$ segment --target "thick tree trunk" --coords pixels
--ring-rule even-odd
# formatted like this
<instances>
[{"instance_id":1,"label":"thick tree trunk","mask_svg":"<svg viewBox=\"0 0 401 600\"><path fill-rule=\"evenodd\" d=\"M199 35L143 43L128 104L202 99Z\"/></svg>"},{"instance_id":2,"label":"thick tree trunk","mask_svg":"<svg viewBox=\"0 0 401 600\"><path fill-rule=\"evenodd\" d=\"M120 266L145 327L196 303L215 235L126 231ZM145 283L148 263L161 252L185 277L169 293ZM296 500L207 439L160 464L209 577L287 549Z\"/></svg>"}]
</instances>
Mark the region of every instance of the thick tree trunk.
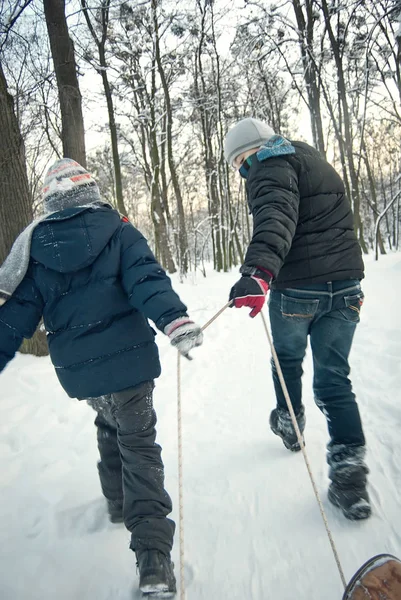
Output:
<instances>
[{"instance_id":1,"label":"thick tree trunk","mask_svg":"<svg viewBox=\"0 0 401 600\"><path fill-rule=\"evenodd\" d=\"M0 152L0 264L2 264L9 252L13 243L18 235L32 220L32 206L26 169L24 145L15 113L13 99L8 92L6 79L0 62L0 129L1 133ZM40 356L48 354L45 334L41 332L35 334L31 340L26 341L22 350Z\"/></svg>"},{"instance_id":2,"label":"thick tree trunk","mask_svg":"<svg viewBox=\"0 0 401 600\"><path fill-rule=\"evenodd\" d=\"M58 89L62 124L63 157L70 157L86 167L86 160L84 128L81 99L78 81L73 43L69 35L65 14L65 0L43 0L45 16L56 76Z\"/></svg>"},{"instance_id":3,"label":"thick tree trunk","mask_svg":"<svg viewBox=\"0 0 401 600\"><path fill-rule=\"evenodd\" d=\"M8 92L4 73L0 63L0 129L1 133L0 154L0 264L4 261L9 252L14 241L18 235L29 223L32 219L32 212L27 174L26 175L24 144L14 110L13 98Z\"/></svg>"}]
</instances>

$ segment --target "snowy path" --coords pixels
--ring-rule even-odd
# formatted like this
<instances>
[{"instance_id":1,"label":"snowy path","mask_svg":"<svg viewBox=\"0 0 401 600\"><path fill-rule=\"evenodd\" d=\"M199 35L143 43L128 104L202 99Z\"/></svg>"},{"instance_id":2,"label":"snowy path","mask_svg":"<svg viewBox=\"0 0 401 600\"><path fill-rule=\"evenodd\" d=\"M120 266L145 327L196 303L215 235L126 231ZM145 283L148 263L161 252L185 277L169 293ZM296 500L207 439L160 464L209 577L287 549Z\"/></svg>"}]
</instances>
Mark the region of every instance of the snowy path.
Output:
<instances>
[{"instance_id":1,"label":"snowy path","mask_svg":"<svg viewBox=\"0 0 401 600\"><path fill-rule=\"evenodd\" d=\"M341 600L342 586L301 456L290 454L268 428L268 415L274 403L269 363L269 351L261 319L249 320L246 311L227 310L207 331L204 346L196 352L195 361L183 364L184 481L187 600L294 600ZM94 412L85 404L69 399L60 388L48 359L18 356L0 377L0 448L1 466L0 489L0 600L132 600L136 582L134 556L128 549L129 535L123 527L108 524L97 478L97 449L93 423ZM401 256L392 255L375 264L368 259L367 277L363 284L366 300L352 355L352 380L359 400L369 449L368 457L374 515L367 523L349 523L326 503L327 473L325 461L326 428L324 419L312 401L310 356L305 364L304 399L307 409L307 448L347 579L371 555L385 551L401 556L401 314L399 308L401 288ZM167 487L177 506L176 423L176 356L165 338L159 337L164 372L157 385L155 399L159 420L159 440L164 449ZM207 278L177 286L194 319L203 325L224 303L237 274L219 275L212 273ZM173 557L178 566L178 542Z\"/></svg>"}]
</instances>

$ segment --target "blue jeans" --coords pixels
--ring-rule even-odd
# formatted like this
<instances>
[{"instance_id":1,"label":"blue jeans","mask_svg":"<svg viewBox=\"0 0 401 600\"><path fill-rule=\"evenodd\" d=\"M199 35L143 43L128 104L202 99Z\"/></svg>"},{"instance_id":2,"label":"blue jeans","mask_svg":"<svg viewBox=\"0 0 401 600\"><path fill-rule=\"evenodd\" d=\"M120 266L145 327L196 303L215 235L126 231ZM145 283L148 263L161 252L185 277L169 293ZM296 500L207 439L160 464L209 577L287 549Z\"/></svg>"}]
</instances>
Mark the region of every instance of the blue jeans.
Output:
<instances>
[{"instance_id":1,"label":"blue jeans","mask_svg":"<svg viewBox=\"0 0 401 600\"><path fill-rule=\"evenodd\" d=\"M350 370L348 359L356 326L359 321L360 309L364 298L359 280L344 280L282 290L274 290L270 291L269 309L273 340L290 397L297 415L302 405L302 389L301 378L303 373L302 364L306 349L309 334L314 366L313 388L316 404L326 417L332 444L364 445L365 441L359 411L349 377ZM288 410L275 367L272 360L273 377L278 407Z\"/></svg>"}]
</instances>

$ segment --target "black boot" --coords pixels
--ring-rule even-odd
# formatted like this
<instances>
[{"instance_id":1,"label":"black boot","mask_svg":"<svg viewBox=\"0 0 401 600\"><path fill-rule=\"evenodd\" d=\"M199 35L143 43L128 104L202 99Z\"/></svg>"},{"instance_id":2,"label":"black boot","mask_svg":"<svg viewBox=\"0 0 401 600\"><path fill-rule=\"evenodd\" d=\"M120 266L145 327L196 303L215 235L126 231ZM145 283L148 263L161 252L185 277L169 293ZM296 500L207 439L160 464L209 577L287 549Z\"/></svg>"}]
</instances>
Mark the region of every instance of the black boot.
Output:
<instances>
[{"instance_id":1,"label":"black boot","mask_svg":"<svg viewBox=\"0 0 401 600\"><path fill-rule=\"evenodd\" d=\"M294 452L300 451L301 449L294 426L293 425L290 413L288 411L281 408L276 408L271 412L270 419L270 427L274 434L278 435L282 440L285 447ZM302 434L304 432L306 420L303 404L296 418L299 428Z\"/></svg>"},{"instance_id":2,"label":"black boot","mask_svg":"<svg viewBox=\"0 0 401 600\"><path fill-rule=\"evenodd\" d=\"M371 513L371 509L368 492L366 490L368 469L364 461L365 451L365 446L350 446L342 445L329 445L327 459L329 466L330 464L329 477L331 480L328 493L328 499L333 505L341 509L345 517L351 520L362 520L370 517Z\"/></svg>"},{"instance_id":3,"label":"black boot","mask_svg":"<svg viewBox=\"0 0 401 600\"><path fill-rule=\"evenodd\" d=\"M145 594L163 595L164 597L173 596L176 592L176 582L173 570L173 564L169 555L167 556L159 550L153 549L136 551L137 560L137 564L139 571L140 578L139 585L139 589Z\"/></svg>"},{"instance_id":4,"label":"black boot","mask_svg":"<svg viewBox=\"0 0 401 600\"><path fill-rule=\"evenodd\" d=\"M107 500L109 519L111 523L123 523L123 500Z\"/></svg>"}]
</instances>

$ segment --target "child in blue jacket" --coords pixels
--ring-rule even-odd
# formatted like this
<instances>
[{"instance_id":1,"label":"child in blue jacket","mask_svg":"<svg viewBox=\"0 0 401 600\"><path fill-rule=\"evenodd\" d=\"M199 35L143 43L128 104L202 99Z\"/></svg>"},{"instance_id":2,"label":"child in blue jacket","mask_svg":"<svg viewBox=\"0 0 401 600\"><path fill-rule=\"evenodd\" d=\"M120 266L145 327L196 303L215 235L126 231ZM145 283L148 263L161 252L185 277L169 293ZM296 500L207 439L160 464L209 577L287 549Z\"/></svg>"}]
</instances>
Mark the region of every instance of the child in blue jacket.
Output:
<instances>
[{"instance_id":1,"label":"child in blue jacket","mask_svg":"<svg viewBox=\"0 0 401 600\"><path fill-rule=\"evenodd\" d=\"M154 381L160 374L160 365L154 332L146 319L150 318L184 356L202 343L202 330L189 319L186 308L172 288L170 280L156 260L140 232L108 205L102 202L96 182L82 166L65 157L53 164L46 176L43 191L45 215L33 223L20 235L0 270L0 373L14 356L24 338L31 338L43 316L51 359L61 384L70 397L88 400L98 413L96 420L100 457L99 472L102 489L107 500L111 521L123 520L131 533L131 549L135 551L140 574L140 589L146 593L175 592L175 580L170 557L175 525L168 516L172 509L171 499L164 488L164 472L160 446L155 443L156 417L152 401Z\"/></svg>"}]
</instances>

